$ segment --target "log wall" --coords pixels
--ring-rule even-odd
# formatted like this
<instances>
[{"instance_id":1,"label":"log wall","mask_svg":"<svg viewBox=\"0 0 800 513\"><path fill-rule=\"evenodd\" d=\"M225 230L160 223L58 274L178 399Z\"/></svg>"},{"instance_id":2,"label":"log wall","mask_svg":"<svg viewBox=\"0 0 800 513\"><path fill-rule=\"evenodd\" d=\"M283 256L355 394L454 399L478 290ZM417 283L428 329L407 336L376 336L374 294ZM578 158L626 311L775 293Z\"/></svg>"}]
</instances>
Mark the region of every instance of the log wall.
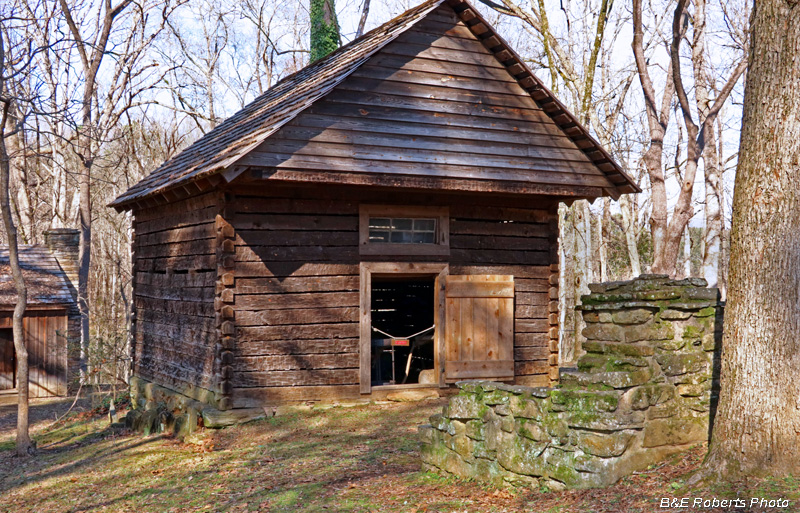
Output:
<instances>
[{"instance_id":1,"label":"log wall","mask_svg":"<svg viewBox=\"0 0 800 513\"><path fill-rule=\"evenodd\" d=\"M236 333L232 357L233 407L247 407L268 402L359 397L359 262L368 260L449 262L450 274L499 274L515 276L515 373L520 384L548 385L550 363L549 320L551 264L556 260L555 202L548 200L538 208L504 207L512 201L403 191L365 191L359 188L313 188L255 184L234 188L229 221L235 230L234 304ZM448 206L450 211L450 256L402 257L358 256L359 203L379 204Z\"/></svg>"},{"instance_id":2,"label":"log wall","mask_svg":"<svg viewBox=\"0 0 800 513\"><path fill-rule=\"evenodd\" d=\"M215 288L217 280L217 243L215 222L219 199L215 192L161 206L134 212L134 317L133 370L136 375L196 398L215 399L220 392L220 347L215 315Z\"/></svg>"}]
</instances>

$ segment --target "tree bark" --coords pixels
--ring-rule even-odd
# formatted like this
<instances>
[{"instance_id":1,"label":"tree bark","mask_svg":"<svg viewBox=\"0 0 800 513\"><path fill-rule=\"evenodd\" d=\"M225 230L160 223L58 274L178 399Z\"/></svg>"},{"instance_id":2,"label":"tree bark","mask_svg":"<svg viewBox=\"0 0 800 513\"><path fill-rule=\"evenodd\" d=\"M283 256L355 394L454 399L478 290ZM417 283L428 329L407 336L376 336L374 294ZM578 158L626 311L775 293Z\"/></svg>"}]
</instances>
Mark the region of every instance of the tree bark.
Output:
<instances>
[{"instance_id":1,"label":"tree bark","mask_svg":"<svg viewBox=\"0 0 800 513\"><path fill-rule=\"evenodd\" d=\"M751 22L751 52L745 91L740 149L733 205L730 269L721 366L721 392L709 453L702 475L727 479L743 475L764 475L783 476L800 472L800 446L797 442L800 425L800 382L795 378L800 358L800 180L800 9L796 1L765 0L757 3Z\"/></svg>"},{"instance_id":2,"label":"tree bark","mask_svg":"<svg viewBox=\"0 0 800 513\"><path fill-rule=\"evenodd\" d=\"M0 106L3 110L0 114L0 213L4 227L9 249L9 263L17 297L12 319L13 339L17 363L17 391L18 399L16 453L21 456L28 454L32 447L29 431L28 407L29 397L29 384L28 353L24 342L23 321L27 300L27 292L18 256L17 232L12 216L9 191L10 179L10 159L6 143L7 136L13 136L14 129L6 131L12 100L6 96L5 77L6 52L2 34L0 34Z\"/></svg>"}]
</instances>

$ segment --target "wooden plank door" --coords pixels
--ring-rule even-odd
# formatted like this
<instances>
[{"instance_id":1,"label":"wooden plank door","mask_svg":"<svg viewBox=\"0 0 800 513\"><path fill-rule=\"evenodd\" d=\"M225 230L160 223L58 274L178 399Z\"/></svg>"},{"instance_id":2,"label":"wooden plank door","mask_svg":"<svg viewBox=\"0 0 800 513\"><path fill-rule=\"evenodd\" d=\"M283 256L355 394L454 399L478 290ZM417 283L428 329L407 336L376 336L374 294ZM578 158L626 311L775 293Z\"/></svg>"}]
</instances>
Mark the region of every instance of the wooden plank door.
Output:
<instances>
[{"instance_id":1,"label":"wooden plank door","mask_svg":"<svg viewBox=\"0 0 800 513\"><path fill-rule=\"evenodd\" d=\"M514 311L513 307L514 289L513 275L480 275L458 276L447 276L445 291L446 300L445 351L445 379L449 382L467 379L491 379L508 380L514 378L513 342Z\"/></svg>"},{"instance_id":2,"label":"wooden plank door","mask_svg":"<svg viewBox=\"0 0 800 513\"><path fill-rule=\"evenodd\" d=\"M16 380L15 378L16 370L15 349L14 351L12 329L0 329L0 390L8 390L16 388Z\"/></svg>"}]
</instances>

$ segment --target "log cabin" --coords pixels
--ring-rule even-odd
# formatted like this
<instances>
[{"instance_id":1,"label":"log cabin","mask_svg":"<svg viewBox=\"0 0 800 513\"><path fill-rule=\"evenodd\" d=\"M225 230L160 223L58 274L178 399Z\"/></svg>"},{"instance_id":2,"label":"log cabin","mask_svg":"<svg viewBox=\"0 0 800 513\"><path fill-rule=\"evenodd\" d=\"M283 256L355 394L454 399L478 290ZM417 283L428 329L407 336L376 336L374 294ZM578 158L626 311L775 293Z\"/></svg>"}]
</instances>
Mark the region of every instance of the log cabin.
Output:
<instances>
[{"instance_id":1,"label":"log cabin","mask_svg":"<svg viewBox=\"0 0 800 513\"><path fill-rule=\"evenodd\" d=\"M20 245L19 258L28 294L27 308L23 320L23 336L29 355L29 398L64 396L68 393L70 381L77 378L78 362L76 350L72 350L78 344L80 335L80 315L77 302L77 263L79 232L73 229L55 229L45 233L46 245ZM14 349L12 317L17 299L16 289L10 271L8 247L0 248L0 396L16 395L17 383L16 354Z\"/></svg>"},{"instance_id":2,"label":"log cabin","mask_svg":"<svg viewBox=\"0 0 800 513\"><path fill-rule=\"evenodd\" d=\"M402 388L444 389L457 380L480 378L537 386L549 386L558 377L558 203L638 192L634 182L467 0L429 0L286 78L118 197L110 206L132 212L134 293L133 374L140 383L151 383L223 410L305 401L369 398Z\"/></svg>"}]
</instances>

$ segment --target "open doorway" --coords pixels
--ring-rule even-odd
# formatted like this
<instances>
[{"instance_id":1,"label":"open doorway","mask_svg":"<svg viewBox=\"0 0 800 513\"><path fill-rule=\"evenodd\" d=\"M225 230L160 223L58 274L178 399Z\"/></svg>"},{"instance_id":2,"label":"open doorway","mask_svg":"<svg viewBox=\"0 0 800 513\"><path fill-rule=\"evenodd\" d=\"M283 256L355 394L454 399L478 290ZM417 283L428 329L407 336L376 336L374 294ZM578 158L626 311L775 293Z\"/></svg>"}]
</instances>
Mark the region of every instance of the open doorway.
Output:
<instances>
[{"instance_id":1,"label":"open doorway","mask_svg":"<svg viewBox=\"0 0 800 513\"><path fill-rule=\"evenodd\" d=\"M13 340L13 330L9 328L7 329L0 329L0 391L7 390L12 390L16 388L16 363L15 350Z\"/></svg>"},{"instance_id":2,"label":"open doorway","mask_svg":"<svg viewBox=\"0 0 800 513\"><path fill-rule=\"evenodd\" d=\"M371 291L371 312L372 386L420 384L437 384L435 373L435 346L434 339L436 306L435 301L436 275L403 277L385 276L372 276Z\"/></svg>"}]
</instances>

